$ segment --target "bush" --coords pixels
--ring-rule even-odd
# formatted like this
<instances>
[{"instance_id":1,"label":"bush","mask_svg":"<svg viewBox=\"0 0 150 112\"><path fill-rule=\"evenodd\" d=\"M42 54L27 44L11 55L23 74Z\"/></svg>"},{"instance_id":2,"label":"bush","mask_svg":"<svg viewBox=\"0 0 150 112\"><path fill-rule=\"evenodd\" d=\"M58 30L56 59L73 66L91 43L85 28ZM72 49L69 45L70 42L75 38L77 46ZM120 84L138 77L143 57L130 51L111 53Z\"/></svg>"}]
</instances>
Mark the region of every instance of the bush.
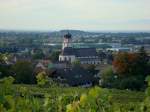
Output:
<instances>
[{"instance_id":1,"label":"bush","mask_svg":"<svg viewBox=\"0 0 150 112\"><path fill-rule=\"evenodd\" d=\"M115 87L115 83L117 83L116 80L117 82L116 78L117 78L113 71L112 67L111 66L103 70L100 77L101 77L100 81L101 83L99 84L103 87L110 87L108 88L112 87L110 88Z\"/></svg>"},{"instance_id":2,"label":"bush","mask_svg":"<svg viewBox=\"0 0 150 112\"><path fill-rule=\"evenodd\" d=\"M25 61L19 61L15 63L12 67L12 69L15 74L16 83L33 84L35 83L35 78L33 74L33 67L31 62Z\"/></svg>"},{"instance_id":3,"label":"bush","mask_svg":"<svg viewBox=\"0 0 150 112\"><path fill-rule=\"evenodd\" d=\"M148 85L148 86L145 92L146 96L146 97L144 101L141 106L141 111L146 112L150 112L150 76L147 76L146 81Z\"/></svg>"},{"instance_id":4,"label":"bush","mask_svg":"<svg viewBox=\"0 0 150 112\"><path fill-rule=\"evenodd\" d=\"M43 72L39 73L36 77L38 86L43 87L47 85L48 83L48 77L45 72Z\"/></svg>"}]
</instances>

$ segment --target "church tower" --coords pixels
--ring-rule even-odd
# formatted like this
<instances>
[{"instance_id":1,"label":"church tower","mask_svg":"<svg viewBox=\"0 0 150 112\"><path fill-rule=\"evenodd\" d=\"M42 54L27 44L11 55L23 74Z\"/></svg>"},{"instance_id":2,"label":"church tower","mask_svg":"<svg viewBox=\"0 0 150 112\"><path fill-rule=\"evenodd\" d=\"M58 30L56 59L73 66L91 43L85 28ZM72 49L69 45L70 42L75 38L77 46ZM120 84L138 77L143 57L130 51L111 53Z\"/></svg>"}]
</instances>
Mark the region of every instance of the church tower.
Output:
<instances>
[{"instance_id":1,"label":"church tower","mask_svg":"<svg viewBox=\"0 0 150 112\"><path fill-rule=\"evenodd\" d=\"M64 35L64 39L62 47L63 51L64 49L64 48L73 46L71 45L72 39L72 35L69 33L68 33Z\"/></svg>"}]
</instances>

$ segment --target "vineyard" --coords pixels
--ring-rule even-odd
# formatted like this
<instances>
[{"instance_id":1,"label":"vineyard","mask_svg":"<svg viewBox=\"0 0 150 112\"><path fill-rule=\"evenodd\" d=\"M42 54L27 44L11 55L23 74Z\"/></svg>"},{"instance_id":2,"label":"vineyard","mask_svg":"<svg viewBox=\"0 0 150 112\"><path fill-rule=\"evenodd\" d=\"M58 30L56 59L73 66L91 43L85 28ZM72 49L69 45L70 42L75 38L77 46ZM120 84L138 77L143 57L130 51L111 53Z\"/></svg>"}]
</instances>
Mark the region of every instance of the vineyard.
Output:
<instances>
[{"instance_id":1,"label":"vineyard","mask_svg":"<svg viewBox=\"0 0 150 112\"><path fill-rule=\"evenodd\" d=\"M0 112L149 112L150 110L150 91L149 86L146 91L147 92L141 92L126 90L109 89L105 89L98 87L89 88L71 87L64 87L66 88L60 87L40 87L36 85L17 85L13 84L14 79L11 77L9 77L2 80L0 86Z\"/></svg>"}]
</instances>

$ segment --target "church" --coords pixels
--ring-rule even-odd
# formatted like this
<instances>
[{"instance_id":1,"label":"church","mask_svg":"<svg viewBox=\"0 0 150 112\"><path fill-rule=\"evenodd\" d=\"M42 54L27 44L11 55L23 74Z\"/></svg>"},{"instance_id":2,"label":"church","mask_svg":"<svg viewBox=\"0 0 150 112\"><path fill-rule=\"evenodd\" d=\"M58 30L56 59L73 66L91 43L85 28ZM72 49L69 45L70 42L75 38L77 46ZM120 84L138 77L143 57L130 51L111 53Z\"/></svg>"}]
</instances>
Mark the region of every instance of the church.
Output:
<instances>
[{"instance_id":1,"label":"church","mask_svg":"<svg viewBox=\"0 0 150 112\"><path fill-rule=\"evenodd\" d=\"M62 48L61 54L59 56L59 62L67 62L71 63L75 61L75 60L79 60L81 64L92 64L96 65L101 63L100 59L96 51L96 48L73 48L72 45L72 35L69 33L68 33L64 35L64 38Z\"/></svg>"}]
</instances>

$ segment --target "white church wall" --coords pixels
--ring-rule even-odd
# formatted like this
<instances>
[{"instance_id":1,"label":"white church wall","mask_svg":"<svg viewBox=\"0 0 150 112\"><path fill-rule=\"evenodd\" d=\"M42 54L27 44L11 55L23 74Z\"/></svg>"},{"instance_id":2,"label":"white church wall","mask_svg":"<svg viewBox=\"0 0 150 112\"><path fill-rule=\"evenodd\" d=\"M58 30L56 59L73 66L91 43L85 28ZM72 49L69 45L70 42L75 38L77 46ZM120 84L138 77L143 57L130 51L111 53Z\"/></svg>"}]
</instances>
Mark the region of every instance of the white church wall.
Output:
<instances>
[{"instance_id":1,"label":"white church wall","mask_svg":"<svg viewBox=\"0 0 150 112\"><path fill-rule=\"evenodd\" d=\"M71 63L75 61L76 59L77 58L73 55L59 55L59 61L70 61Z\"/></svg>"}]
</instances>

